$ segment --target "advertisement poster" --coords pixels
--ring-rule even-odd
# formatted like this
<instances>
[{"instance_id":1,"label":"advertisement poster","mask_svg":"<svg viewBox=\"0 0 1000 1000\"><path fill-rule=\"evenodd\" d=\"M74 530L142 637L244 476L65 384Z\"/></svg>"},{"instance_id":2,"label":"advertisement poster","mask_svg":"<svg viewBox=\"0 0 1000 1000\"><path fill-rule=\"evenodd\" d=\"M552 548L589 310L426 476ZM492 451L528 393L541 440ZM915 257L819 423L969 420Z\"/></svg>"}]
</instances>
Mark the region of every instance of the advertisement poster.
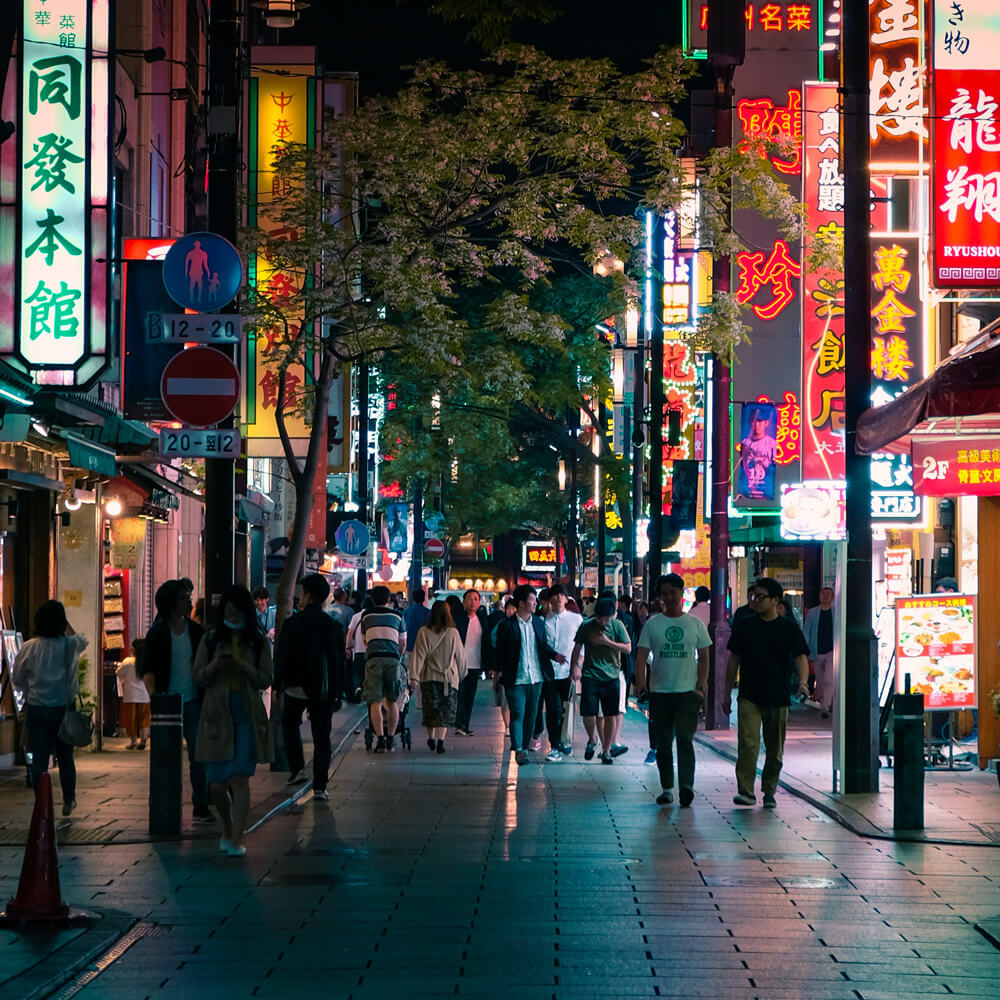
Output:
<instances>
[{"instance_id":1,"label":"advertisement poster","mask_svg":"<svg viewBox=\"0 0 1000 1000\"><path fill-rule=\"evenodd\" d=\"M741 497L753 499L775 499L775 465L777 441L777 408L772 403L755 403L743 407L737 463L737 498Z\"/></svg>"},{"instance_id":2,"label":"advertisement poster","mask_svg":"<svg viewBox=\"0 0 1000 1000\"><path fill-rule=\"evenodd\" d=\"M976 707L975 597L970 595L936 594L896 599L897 667L897 691L902 693L906 674L910 675L910 693L924 694L925 710L971 709Z\"/></svg>"}]
</instances>

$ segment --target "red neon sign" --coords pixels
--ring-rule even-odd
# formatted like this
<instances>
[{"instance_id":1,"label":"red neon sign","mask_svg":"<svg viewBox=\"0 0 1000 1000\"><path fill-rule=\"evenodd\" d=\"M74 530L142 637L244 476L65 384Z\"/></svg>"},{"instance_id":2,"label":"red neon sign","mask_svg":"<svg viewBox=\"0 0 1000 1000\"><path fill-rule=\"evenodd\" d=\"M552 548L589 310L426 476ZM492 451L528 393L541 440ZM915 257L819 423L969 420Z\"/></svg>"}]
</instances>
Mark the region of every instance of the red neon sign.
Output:
<instances>
[{"instance_id":1,"label":"red neon sign","mask_svg":"<svg viewBox=\"0 0 1000 1000\"><path fill-rule=\"evenodd\" d=\"M752 31L756 29L769 32L788 31L807 31L813 29L812 10L810 5L801 3L784 5L771 3L756 5L752 3L746 6L745 15L747 30ZM702 5L700 13L699 27L707 32L708 22L708 5Z\"/></svg>"},{"instance_id":2,"label":"red neon sign","mask_svg":"<svg viewBox=\"0 0 1000 1000\"><path fill-rule=\"evenodd\" d=\"M750 303L765 285L770 285L772 297L768 303L752 305L753 312L762 320L775 319L795 298L795 289L802 272L801 266L791 257L787 243L779 239L766 259L763 251L741 252L736 258L740 273L739 285L736 291L736 299L742 306Z\"/></svg>"},{"instance_id":3,"label":"red neon sign","mask_svg":"<svg viewBox=\"0 0 1000 1000\"><path fill-rule=\"evenodd\" d=\"M776 106L770 98L744 99L737 103L737 114L746 137L739 143L739 152L748 152L752 143L791 141L795 143L786 158L760 147L760 157L767 157L777 170L786 174L799 174L801 170L801 151L802 129L801 92L797 89L789 89L787 106Z\"/></svg>"}]
</instances>

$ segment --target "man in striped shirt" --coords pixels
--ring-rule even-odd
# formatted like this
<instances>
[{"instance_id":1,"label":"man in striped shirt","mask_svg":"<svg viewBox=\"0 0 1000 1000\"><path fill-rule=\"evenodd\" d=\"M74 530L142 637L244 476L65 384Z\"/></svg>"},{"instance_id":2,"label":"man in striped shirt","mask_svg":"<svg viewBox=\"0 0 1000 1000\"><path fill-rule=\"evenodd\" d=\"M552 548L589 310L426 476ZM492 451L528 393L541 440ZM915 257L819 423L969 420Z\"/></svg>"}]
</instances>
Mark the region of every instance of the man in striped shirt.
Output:
<instances>
[{"instance_id":1,"label":"man in striped shirt","mask_svg":"<svg viewBox=\"0 0 1000 1000\"><path fill-rule=\"evenodd\" d=\"M372 727L377 739L376 754L394 750L394 739L399 717L399 702L405 678L400 669L401 656L406 644L406 626L403 616L388 606L391 595L388 587L376 586L370 593L375 606L363 613L358 625L365 642L365 674L361 697L368 706Z\"/></svg>"}]
</instances>

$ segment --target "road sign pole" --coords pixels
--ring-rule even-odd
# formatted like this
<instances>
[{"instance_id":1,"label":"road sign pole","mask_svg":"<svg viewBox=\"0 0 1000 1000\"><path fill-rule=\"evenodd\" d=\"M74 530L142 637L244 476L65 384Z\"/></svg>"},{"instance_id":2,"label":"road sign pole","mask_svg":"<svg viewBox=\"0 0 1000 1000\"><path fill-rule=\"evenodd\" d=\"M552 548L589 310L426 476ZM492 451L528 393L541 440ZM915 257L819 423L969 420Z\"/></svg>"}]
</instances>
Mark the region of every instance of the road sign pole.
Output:
<instances>
[{"instance_id":1,"label":"road sign pole","mask_svg":"<svg viewBox=\"0 0 1000 1000\"><path fill-rule=\"evenodd\" d=\"M209 17L207 122L209 150L208 165L208 224L211 231L235 243L237 239L238 217L237 185L241 176L238 135L241 95L242 22L236 0L216 0L211 4ZM205 611L208 622L221 617L221 610L215 607L223 590L234 582L234 532L235 498L234 464L231 459L207 459L206 464L205 495ZM230 305L223 312L236 312L236 306ZM223 426L233 427L232 417Z\"/></svg>"}]
</instances>

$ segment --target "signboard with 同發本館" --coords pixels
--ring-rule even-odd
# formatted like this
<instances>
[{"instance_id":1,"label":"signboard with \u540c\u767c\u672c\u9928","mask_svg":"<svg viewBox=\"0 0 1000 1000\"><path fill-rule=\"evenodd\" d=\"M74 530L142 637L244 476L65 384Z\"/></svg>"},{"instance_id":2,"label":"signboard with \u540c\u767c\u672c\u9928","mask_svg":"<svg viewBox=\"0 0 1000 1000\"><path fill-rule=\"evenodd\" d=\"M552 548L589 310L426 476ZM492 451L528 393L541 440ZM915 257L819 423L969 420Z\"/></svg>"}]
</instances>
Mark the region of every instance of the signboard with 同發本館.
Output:
<instances>
[{"instance_id":1,"label":"signboard with \u540c\u767c\u672c\u9928","mask_svg":"<svg viewBox=\"0 0 1000 1000\"><path fill-rule=\"evenodd\" d=\"M897 691L901 693L923 694L925 710L971 709L976 707L975 675L976 671L976 605L974 596L944 593L896 599L896 623ZM906 675L910 677L909 692L904 691Z\"/></svg>"}]
</instances>

